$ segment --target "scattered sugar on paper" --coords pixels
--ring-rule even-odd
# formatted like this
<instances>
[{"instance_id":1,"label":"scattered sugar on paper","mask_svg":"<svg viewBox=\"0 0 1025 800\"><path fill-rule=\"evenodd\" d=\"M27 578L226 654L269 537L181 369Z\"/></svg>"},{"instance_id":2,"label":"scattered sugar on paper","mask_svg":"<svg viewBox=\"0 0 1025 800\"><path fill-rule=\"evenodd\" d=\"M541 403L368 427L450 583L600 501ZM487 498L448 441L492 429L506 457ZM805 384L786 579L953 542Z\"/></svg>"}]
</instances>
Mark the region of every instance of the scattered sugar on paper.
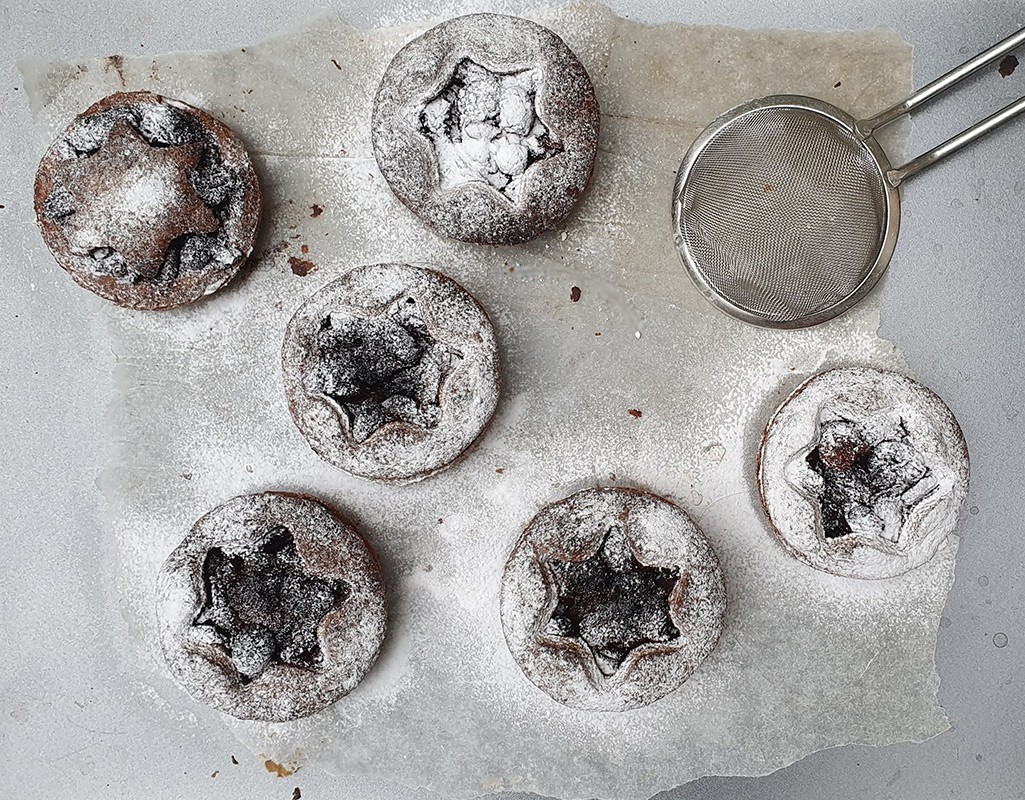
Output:
<instances>
[{"instance_id":1,"label":"scattered sugar on paper","mask_svg":"<svg viewBox=\"0 0 1025 800\"><path fill-rule=\"evenodd\" d=\"M373 93L390 57L417 29L354 31L329 13L244 54L178 54L123 62L128 86L157 89L217 112L250 143L268 191L263 253L242 279L196 307L167 316L127 314L108 309L123 388L113 411L125 445L103 482L121 549L121 592L141 669L154 682L166 681L153 654L152 585L161 562L202 512L244 490L293 489L318 494L354 515L382 558L390 595L390 629L379 661L354 693L321 714L285 726L233 723L233 729L253 750L286 760L301 751L306 762L337 773L372 775L464 799L504 788L562 797L641 798L707 774L763 775L822 748L856 741L876 744L923 739L945 729L934 663L936 629L953 573L953 545L922 568L890 582L848 582L804 567L774 545L752 488L757 439L773 408L805 377L825 367L846 364L901 367L900 354L876 336L878 300L873 297L842 318L806 331L771 331L744 325L715 311L687 281L668 234L667 209L675 170L690 140L717 114L752 97L784 91L824 95L832 65L845 64L844 84L829 97L856 113L870 113L907 94L911 52L893 33L779 33L682 26L645 27L616 17L600 6L578 4L531 15L563 36L589 69L604 112L601 150L591 187L565 226L511 252L444 241L428 233L389 192L373 161L368 126ZM722 561L729 595L726 630L718 647L682 688L647 708L619 714L590 714L559 707L524 679L505 647L497 609L504 558L539 507L595 483L637 485L677 500L709 537ZM491 429L467 458L433 479L398 490L348 478L317 459L291 424L277 363L285 325L295 308L319 286L358 264L402 260L437 268L463 283L490 312L503 354L503 396ZM117 75L54 69L49 82L29 74L45 123L54 126L118 86ZM302 278L286 262L304 243L317 244L319 269ZM565 296L566 276L589 300L575 305ZM643 408L644 425L622 411ZM313 203L326 210L314 220L307 213Z\"/></svg>"}]
</instances>

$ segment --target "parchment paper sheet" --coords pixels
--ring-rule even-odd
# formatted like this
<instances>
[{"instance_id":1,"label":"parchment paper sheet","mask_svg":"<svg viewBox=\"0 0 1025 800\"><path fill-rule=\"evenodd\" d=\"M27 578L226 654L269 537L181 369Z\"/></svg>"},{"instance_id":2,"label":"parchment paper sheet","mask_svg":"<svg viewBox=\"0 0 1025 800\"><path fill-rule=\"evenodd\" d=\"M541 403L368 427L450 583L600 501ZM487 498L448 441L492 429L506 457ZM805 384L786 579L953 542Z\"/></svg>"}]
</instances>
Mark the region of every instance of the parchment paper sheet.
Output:
<instances>
[{"instance_id":1,"label":"parchment paper sheet","mask_svg":"<svg viewBox=\"0 0 1025 800\"><path fill-rule=\"evenodd\" d=\"M638 25L595 5L574 5L535 14L565 38L590 70L602 107L602 140L593 185L564 228L517 248L477 247L439 240L393 198L372 159L368 128L374 89L392 53L423 28L358 31L327 12L261 44L229 52L23 66L48 141L88 104L115 90L146 88L184 99L220 116L244 138L255 158L268 199L259 254L240 279L194 308L164 313L129 313L82 295L110 320L122 387L112 410L121 445L118 460L102 478L121 555L119 596L141 680L157 704L171 691L154 640L153 583L160 564L200 514L237 493L283 488L320 494L356 519L381 556L390 590L390 634L377 665L353 694L314 717L286 725L227 722L250 748L286 764L312 764L340 774L370 774L462 798L508 788L564 797L640 798L707 774L765 774L821 748L854 742L879 744L930 737L948 726L936 699L934 652L939 616L954 575L954 541L929 564L897 580L850 582L806 568L774 544L754 490L755 451L761 429L778 402L807 375L839 363L902 367L900 355L876 334L879 304L872 298L839 320L805 331L767 331L717 313L692 287L673 249L668 208L675 170L688 144L709 120L740 101L775 92L809 93L861 114L878 110L908 93L911 52L892 32L820 34ZM727 627L719 647L681 689L647 708L619 714L582 713L560 707L526 681L508 654L500 628L498 594L502 565L517 535L542 505L595 483L639 486L673 498L701 525L721 557L730 590ZM285 323L304 297L351 266L387 259L436 266L478 296L495 323L504 364L504 394L490 431L461 464L419 485L387 488L344 476L315 457L288 417L277 359Z\"/></svg>"}]
</instances>

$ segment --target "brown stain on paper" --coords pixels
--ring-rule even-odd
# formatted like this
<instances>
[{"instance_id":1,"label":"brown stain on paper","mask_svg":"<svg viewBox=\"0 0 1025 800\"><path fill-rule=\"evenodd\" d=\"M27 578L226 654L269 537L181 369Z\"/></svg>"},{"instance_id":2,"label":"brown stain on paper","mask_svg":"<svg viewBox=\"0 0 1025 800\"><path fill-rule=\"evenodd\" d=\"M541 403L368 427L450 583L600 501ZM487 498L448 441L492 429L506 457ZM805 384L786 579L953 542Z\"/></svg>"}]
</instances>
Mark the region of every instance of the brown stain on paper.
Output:
<instances>
[{"instance_id":1,"label":"brown stain on paper","mask_svg":"<svg viewBox=\"0 0 1025 800\"><path fill-rule=\"evenodd\" d=\"M116 71L122 88L126 86L126 81L124 73L124 55L116 54L114 55L107 56L104 70L107 71L112 68Z\"/></svg>"}]
</instances>

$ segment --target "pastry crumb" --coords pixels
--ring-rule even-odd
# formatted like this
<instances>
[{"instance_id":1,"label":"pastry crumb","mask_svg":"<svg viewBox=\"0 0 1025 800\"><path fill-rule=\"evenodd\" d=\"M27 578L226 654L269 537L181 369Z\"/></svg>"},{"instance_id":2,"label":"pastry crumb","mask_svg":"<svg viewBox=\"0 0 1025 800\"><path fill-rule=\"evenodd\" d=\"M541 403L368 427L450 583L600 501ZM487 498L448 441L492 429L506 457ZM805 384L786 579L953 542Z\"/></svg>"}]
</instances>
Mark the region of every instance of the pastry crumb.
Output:
<instances>
[{"instance_id":1,"label":"pastry crumb","mask_svg":"<svg viewBox=\"0 0 1025 800\"><path fill-rule=\"evenodd\" d=\"M291 255L288 260L291 270L295 275L304 277L317 270L317 265L313 262L305 259L301 259Z\"/></svg>"},{"instance_id":2,"label":"pastry crumb","mask_svg":"<svg viewBox=\"0 0 1025 800\"><path fill-rule=\"evenodd\" d=\"M276 775L277 777L282 778L290 776L294 774L296 770L270 759L266 759L264 763L265 768L268 772Z\"/></svg>"}]
</instances>

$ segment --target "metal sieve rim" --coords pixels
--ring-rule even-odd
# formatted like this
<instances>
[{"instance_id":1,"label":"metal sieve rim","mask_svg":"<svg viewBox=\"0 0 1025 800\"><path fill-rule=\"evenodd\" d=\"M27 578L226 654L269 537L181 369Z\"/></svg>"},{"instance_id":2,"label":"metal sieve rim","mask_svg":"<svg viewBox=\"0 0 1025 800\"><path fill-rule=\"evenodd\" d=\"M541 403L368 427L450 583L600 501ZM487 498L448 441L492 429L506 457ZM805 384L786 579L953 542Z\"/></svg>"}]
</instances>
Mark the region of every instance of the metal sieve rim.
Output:
<instances>
[{"instance_id":1,"label":"metal sieve rim","mask_svg":"<svg viewBox=\"0 0 1025 800\"><path fill-rule=\"evenodd\" d=\"M803 328L827 321L852 308L871 291L886 270L897 242L900 217L900 192L885 177L891 166L888 157L874 136L860 137L874 159L885 194L884 230L880 249L875 261L855 290L834 304L793 320L770 320L735 303L721 294L707 281L682 232L683 194L692 170L707 145L721 132L737 120L754 112L769 108L788 108L820 114L857 135L857 120L849 114L827 102L810 97L797 95L772 95L745 103L722 114L706 127L690 146L678 170L673 192L672 209L673 238L678 252L693 283L706 299L719 309L742 321L762 327L781 329Z\"/></svg>"}]
</instances>

